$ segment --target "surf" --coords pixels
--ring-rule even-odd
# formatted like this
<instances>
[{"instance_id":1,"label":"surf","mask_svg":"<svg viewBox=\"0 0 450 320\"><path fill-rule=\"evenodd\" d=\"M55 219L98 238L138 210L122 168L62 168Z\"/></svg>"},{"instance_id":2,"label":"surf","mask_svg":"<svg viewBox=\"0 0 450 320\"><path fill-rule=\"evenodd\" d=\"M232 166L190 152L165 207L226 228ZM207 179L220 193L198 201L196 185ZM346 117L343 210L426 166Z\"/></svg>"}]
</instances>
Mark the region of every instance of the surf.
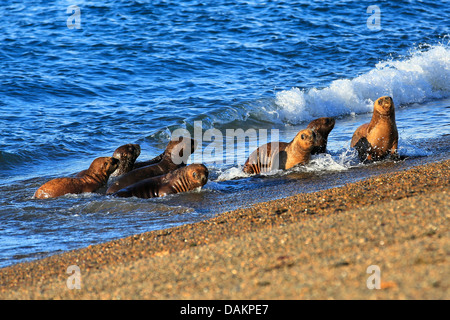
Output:
<instances>
[{"instance_id":1,"label":"surf","mask_svg":"<svg viewBox=\"0 0 450 320\"><path fill-rule=\"evenodd\" d=\"M414 103L423 103L434 100L443 99L450 97L450 47L442 45L436 45L425 51L415 50L409 58L397 60L388 60L377 63L373 69L353 79L341 79L333 81L330 85L322 89L316 88L306 89L294 88L277 92L275 100L275 107L272 113L284 123L297 124L320 117L337 117L372 112L374 100L382 96L391 96L396 106L406 107Z\"/></svg>"}]
</instances>

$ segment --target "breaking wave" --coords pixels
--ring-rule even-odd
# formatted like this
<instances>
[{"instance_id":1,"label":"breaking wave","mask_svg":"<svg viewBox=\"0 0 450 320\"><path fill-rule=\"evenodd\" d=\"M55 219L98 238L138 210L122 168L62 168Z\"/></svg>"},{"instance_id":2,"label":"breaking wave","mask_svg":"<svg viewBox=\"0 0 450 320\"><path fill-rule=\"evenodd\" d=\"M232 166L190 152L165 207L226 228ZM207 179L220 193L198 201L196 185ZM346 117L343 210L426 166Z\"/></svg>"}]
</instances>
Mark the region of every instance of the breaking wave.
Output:
<instances>
[{"instance_id":1,"label":"breaking wave","mask_svg":"<svg viewBox=\"0 0 450 320\"><path fill-rule=\"evenodd\" d=\"M311 120L318 117L329 116L337 117L354 114L365 113L372 111L374 101L379 97L387 95L392 97L397 106L403 106L415 103L421 103L432 100L450 97L450 49L443 45L436 45L425 51L415 50L410 57L404 60L392 60L379 62L372 70L353 79L342 79L333 81L328 87L321 89L314 88L305 90L294 88L276 93L276 103L277 108L271 113L283 122L295 124Z\"/></svg>"}]
</instances>

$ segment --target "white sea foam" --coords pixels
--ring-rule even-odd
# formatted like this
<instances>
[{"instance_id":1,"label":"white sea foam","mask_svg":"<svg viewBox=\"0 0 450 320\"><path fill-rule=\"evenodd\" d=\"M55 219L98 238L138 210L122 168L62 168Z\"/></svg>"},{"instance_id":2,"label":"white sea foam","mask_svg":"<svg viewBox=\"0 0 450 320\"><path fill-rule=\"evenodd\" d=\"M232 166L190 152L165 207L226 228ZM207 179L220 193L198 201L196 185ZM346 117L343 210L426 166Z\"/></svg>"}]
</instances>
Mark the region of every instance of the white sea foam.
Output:
<instances>
[{"instance_id":1,"label":"white sea foam","mask_svg":"<svg viewBox=\"0 0 450 320\"><path fill-rule=\"evenodd\" d=\"M224 181L236 179L241 178L245 178L251 176L248 174L243 172L241 166L237 166L239 167L232 167L220 172L216 180L217 181Z\"/></svg>"},{"instance_id":2,"label":"white sea foam","mask_svg":"<svg viewBox=\"0 0 450 320\"><path fill-rule=\"evenodd\" d=\"M450 47L439 44L424 52L416 51L406 60L395 60L379 62L372 70L353 79L334 80L328 87L321 89L314 88L307 90L300 90L298 87L276 93L276 101L278 118L285 122L296 124L302 122L325 116L340 116L361 113L372 112L373 102L380 96L388 95L393 97L395 105L405 105L450 97Z\"/></svg>"},{"instance_id":3,"label":"white sea foam","mask_svg":"<svg viewBox=\"0 0 450 320\"><path fill-rule=\"evenodd\" d=\"M342 171L348 170L349 168L360 165L360 163L358 159L356 150L352 149L342 149L337 153L332 155L330 154L321 154L312 156L310 162L306 165L297 166L288 170L275 170L260 174L266 176L281 176L289 174L293 172L319 172ZM221 170L219 170L217 179L213 180L217 182L251 177L251 174L244 173L241 166Z\"/></svg>"},{"instance_id":4,"label":"white sea foam","mask_svg":"<svg viewBox=\"0 0 450 320\"><path fill-rule=\"evenodd\" d=\"M339 156L335 157L329 154L318 154L320 155L313 156L309 163L303 167L308 171L340 171L347 170L351 166L349 161L343 161L343 157Z\"/></svg>"}]
</instances>

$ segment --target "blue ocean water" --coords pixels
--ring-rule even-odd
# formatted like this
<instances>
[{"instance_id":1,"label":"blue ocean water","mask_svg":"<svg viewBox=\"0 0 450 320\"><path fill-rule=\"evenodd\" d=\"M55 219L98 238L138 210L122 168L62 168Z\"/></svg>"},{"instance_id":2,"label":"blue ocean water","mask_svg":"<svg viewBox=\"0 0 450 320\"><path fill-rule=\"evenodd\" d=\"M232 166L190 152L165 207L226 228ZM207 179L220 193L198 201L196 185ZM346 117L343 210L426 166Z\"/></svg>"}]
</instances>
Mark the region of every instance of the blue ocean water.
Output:
<instances>
[{"instance_id":1,"label":"blue ocean water","mask_svg":"<svg viewBox=\"0 0 450 320\"><path fill-rule=\"evenodd\" d=\"M197 221L236 207L301 192L310 192L375 174L422 162L448 157L450 129L450 7L447 1L265 1L192 0L182 1L32 1L0 1L0 129L0 267L35 258L141 232ZM232 164L224 162L225 152L201 159L210 169L210 180L202 191L151 200L116 200L96 193L41 201L32 198L35 190L46 181L85 169L95 157L110 155L121 144L140 143L142 150L140 159L148 159L162 152L175 129L184 128L194 135L195 123L201 123L201 130L216 129L225 134L227 129L278 130L280 140L288 141L311 120L323 116L337 117L336 125L329 138L329 154L315 157L310 165L292 172L260 177L247 177L239 171L250 150L234 141L235 156ZM391 95L396 105L401 154L412 158L404 163L361 166L348 146L355 128L370 119L373 101L381 95ZM70 8L73 4L79 8L79 16ZM201 151L211 142L203 141ZM77 20L80 27L69 28ZM378 9L366 10L374 4Z\"/></svg>"}]
</instances>

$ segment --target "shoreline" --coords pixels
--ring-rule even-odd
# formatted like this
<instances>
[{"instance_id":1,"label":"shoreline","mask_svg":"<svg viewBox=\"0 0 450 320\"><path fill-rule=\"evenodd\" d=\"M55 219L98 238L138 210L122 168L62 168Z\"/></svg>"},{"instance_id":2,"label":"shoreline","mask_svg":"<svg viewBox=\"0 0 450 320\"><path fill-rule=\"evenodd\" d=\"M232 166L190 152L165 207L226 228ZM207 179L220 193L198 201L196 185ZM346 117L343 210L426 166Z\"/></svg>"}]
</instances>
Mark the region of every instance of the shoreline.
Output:
<instances>
[{"instance_id":1,"label":"shoreline","mask_svg":"<svg viewBox=\"0 0 450 320\"><path fill-rule=\"evenodd\" d=\"M299 194L282 199L259 203L247 208L223 213L208 220L162 230L153 231L50 256L43 259L20 263L0 269L0 299L295 299L450 299L448 275L450 271L448 259L450 249L448 218L450 159L391 173L379 175L340 187L316 192ZM366 271L370 265L377 265L381 271L381 290L369 290L365 282L370 275ZM81 289L69 290L66 285L68 277L67 268L74 265L80 268Z\"/></svg>"}]
</instances>

